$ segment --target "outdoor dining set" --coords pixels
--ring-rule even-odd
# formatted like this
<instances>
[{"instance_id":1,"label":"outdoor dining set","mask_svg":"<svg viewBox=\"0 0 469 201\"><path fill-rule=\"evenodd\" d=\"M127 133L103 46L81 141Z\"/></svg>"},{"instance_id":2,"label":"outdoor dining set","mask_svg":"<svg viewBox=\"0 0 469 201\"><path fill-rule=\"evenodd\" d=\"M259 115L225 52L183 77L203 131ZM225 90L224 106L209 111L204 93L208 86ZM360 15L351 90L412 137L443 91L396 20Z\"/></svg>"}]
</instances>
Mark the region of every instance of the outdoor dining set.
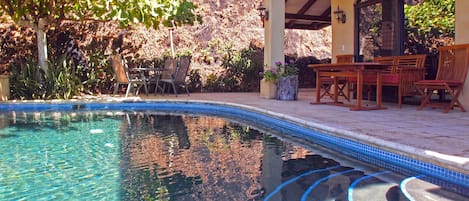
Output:
<instances>
[{"instance_id":1,"label":"outdoor dining set","mask_svg":"<svg viewBox=\"0 0 469 201\"><path fill-rule=\"evenodd\" d=\"M425 80L425 55L413 55L376 57L372 62L353 62L353 55L337 55L337 63L325 64L311 64L307 66L311 68L316 72L316 85L317 87L315 99L311 104L330 104L350 107L351 110L366 110L387 109L382 104L382 86L394 86L398 88L398 107L401 108L403 98L407 96L420 95L421 99L420 106L416 109L421 110L427 106L435 108L443 108L443 112L447 113L455 107L459 107L465 113L465 109L458 99L464 85L469 65L469 44L445 46L439 48L439 54L438 71L435 80ZM370 90L372 85L376 86L376 105L371 107L363 104L363 95L367 86L368 98L370 100ZM432 96L437 90L442 97L446 94L450 96L450 101L433 101ZM351 93L356 94L356 103L352 105L339 101L339 97L343 97L346 101L350 102L350 97ZM325 102L321 100L324 97L329 97L332 101Z\"/></svg>"},{"instance_id":2,"label":"outdoor dining set","mask_svg":"<svg viewBox=\"0 0 469 201\"><path fill-rule=\"evenodd\" d=\"M191 56L183 56L176 58L167 58L164 62L164 66L159 67L151 66L139 66L136 68L129 68L120 54L111 55L111 63L115 76L116 82L114 88L114 94L118 93L119 87L122 84L127 86L125 97L128 97L130 91L136 87L134 91L137 95L141 87L144 88L146 95L149 95L149 87L154 84L154 94L157 95L158 89L162 95L167 89L166 85L170 85L173 92L177 97L177 87L179 86L184 87L188 96L190 94L185 80L187 76L191 62Z\"/></svg>"}]
</instances>

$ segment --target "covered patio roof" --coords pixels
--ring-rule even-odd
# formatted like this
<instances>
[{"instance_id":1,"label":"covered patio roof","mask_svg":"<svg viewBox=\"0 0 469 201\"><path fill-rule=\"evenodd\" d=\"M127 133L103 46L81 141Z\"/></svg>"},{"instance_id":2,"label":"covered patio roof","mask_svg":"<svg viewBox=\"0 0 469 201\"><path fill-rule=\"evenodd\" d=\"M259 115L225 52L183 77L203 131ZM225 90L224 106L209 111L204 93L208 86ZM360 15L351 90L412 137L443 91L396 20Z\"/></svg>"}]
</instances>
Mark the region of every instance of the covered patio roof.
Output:
<instances>
[{"instance_id":1,"label":"covered patio roof","mask_svg":"<svg viewBox=\"0 0 469 201\"><path fill-rule=\"evenodd\" d=\"M318 30L331 25L331 0L285 0L285 29L297 29Z\"/></svg>"}]
</instances>

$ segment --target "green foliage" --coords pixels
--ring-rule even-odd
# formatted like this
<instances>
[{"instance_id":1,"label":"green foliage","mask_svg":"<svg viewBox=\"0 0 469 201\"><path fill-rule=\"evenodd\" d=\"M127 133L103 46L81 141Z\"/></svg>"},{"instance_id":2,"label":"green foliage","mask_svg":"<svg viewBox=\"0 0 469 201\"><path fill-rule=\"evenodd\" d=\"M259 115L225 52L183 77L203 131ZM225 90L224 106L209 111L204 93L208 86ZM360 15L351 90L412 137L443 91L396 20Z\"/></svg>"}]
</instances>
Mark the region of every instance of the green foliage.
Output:
<instances>
[{"instance_id":1,"label":"green foliage","mask_svg":"<svg viewBox=\"0 0 469 201\"><path fill-rule=\"evenodd\" d=\"M14 64L10 67L11 71L10 83L11 93L11 97L15 99L22 99L20 100L29 99L38 99L43 98L44 90L41 85L41 80L44 76L44 72L38 67L37 62L32 60L28 60L23 63L17 64L19 65Z\"/></svg>"},{"instance_id":2,"label":"green foliage","mask_svg":"<svg viewBox=\"0 0 469 201\"><path fill-rule=\"evenodd\" d=\"M279 74L277 70L277 69L270 68L266 68L263 73L260 74L263 76L263 77L265 81L270 82L274 82L279 78Z\"/></svg>"},{"instance_id":3,"label":"green foliage","mask_svg":"<svg viewBox=\"0 0 469 201\"><path fill-rule=\"evenodd\" d=\"M251 48L246 48L239 51L235 51L231 49L227 49L223 58L221 66L225 68L224 79L222 79L225 85L231 86L232 85L231 89L235 88L239 88L240 91L254 91L258 89L259 85L259 72L262 71L262 61L258 55L261 50L250 47Z\"/></svg>"},{"instance_id":4,"label":"green foliage","mask_svg":"<svg viewBox=\"0 0 469 201\"><path fill-rule=\"evenodd\" d=\"M62 20L89 20L106 21L115 20L119 22L122 27L127 27L136 24L143 24L147 27L159 29L161 25L172 27L187 25L193 25L195 21L201 22L201 17L195 14L196 7L193 3L186 0L132 0L128 1L122 0L97 0L93 1L87 0L24 0L22 1L0 1L0 14L7 14L16 22L20 25L31 27L37 32L42 33L47 33L47 29L49 29L60 24ZM39 60L42 68L47 69L45 61L47 60L47 51L39 51ZM47 46L39 40L37 44L39 50L45 50Z\"/></svg>"},{"instance_id":5,"label":"green foliage","mask_svg":"<svg viewBox=\"0 0 469 201\"><path fill-rule=\"evenodd\" d=\"M183 49L185 50L182 50L176 53L175 57L177 58L185 56L192 56L192 50L188 49Z\"/></svg>"},{"instance_id":6,"label":"green foliage","mask_svg":"<svg viewBox=\"0 0 469 201\"><path fill-rule=\"evenodd\" d=\"M5 13L11 16L13 20L18 21L24 20L28 21L32 24L37 24L40 18L48 19L51 26L54 21L91 19L98 20L118 20L123 27L138 23L142 23L148 27L159 28L161 24L171 27L185 25L183 24L193 25L195 21L201 22L201 17L195 14L196 7L193 3L186 0L157 0L153 1L143 0L132 0L128 1L116 0L97 0L93 1L85 0L47 0L43 1L31 0L23 1L0 1L0 13Z\"/></svg>"},{"instance_id":7,"label":"green foliage","mask_svg":"<svg viewBox=\"0 0 469 201\"><path fill-rule=\"evenodd\" d=\"M206 79L205 88L210 91L218 91L222 85L223 85L221 81L217 75L218 74L212 73L208 75Z\"/></svg>"},{"instance_id":8,"label":"green foliage","mask_svg":"<svg viewBox=\"0 0 469 201\"><path fill-rule=\"evenodd\" d=\"M223 56L226 52L234 51L232 49L232 44L230 43L225 44L222 48L221 43L222 42L218 39L213 39L208 42L208 46L205 48L200 50L200 54L201 62L203 62L207 64L210 64L218 62Z\"/></svg>"},{"instance_id":9,"label":"green foliage","mask_svg":"<svg viewBox=\"0 0 469 201\"><path fill-rule=\"evenodd\" d=\"M55 62L50 62L49 69L45 75L44 80L44 84L45 94L44 98L49 99L69 99L83 91L83 85L77 73L83 69L74 66L72 61L67 61L64 55Z\"/></svg>"},{"instance_id":10,"label":"green foliage","mask_svg":"<svg viewBox=\"0 0 469 201\"><path fill-rule=\"evenodd\" d=\"M36 61L29 60L17 66L11 66L11 73L12 75L10 79L11 84L12 98L19 99L68 99L85 91L85 85L88 81L82 81L79 76L83 69L79 66L75 67L72 61L66 60L64 56L63 56L53 62L50 62L49 69L46 74L42 69L39 69Z\"/></svg>"},{"instance_id":11,"label":"green foliage","mask_svg":"<svg viewBox=\"0 0 469 201\"><path fill-rule=\"evenodd\" d=\"M78 72L78 76L83 80L84 90L87 93L108 93L111 86L111 82L114 77L112 68L109 64L108 57L102 51L98 50L92 53L88 57L88 61L89 69L82 69L80 66L81 71Z\"/></svg>"},{"instance_id":12,"label":"green foliage","mask_svg":"<svg viewBox=\"0 0 469 201\"><path fill-rule=\"evenodd\" d=\"M198 91L200 92L202 85L202 78L200 74L199 70L191 70L189 74L189 78L188 87L189 91L193 92Z\"/></svg>"},{"instance_id":13,"label":"green foliage","mask_svg":"<svg viewBox=\"0 0 469 201\"><path fill-rule=\"evenodd\" d=\"M419 35L423 35L430 32L434 30L442 34L443 33L454 34L455 26L455 0L427 0L422 3L412 6L405 5L405 14L408 20L408 27L414 27Z\"/></svg>"},{"instance_id":14,"label":"green foliage","mask_svg":"<svg viewBox=\"0 0 469 201\"><path fill-rule=\"evenodd\" d=\"M404 11L407 18L406 31L407 36L406 47L406 53L411 53L415 54L420 53L433 54L433 55L437 54L437 47L444 45L449 45L452 43L455 33L455 0L429 0L413 6L405 6Z\"/></svg>"},{"instance_id":15,"label":"green foliage","mask_svg":"<svg viewBox=\"0 0 469 201\"><path fill-rule=\"evenodd\" d=\"M280 61L275 62L276 67L274 68L269 68L263 72L263 78L267 81L275 82L276 81L280 78L290 76L298 75L299 70L296 66L295 62L293 59L289 61L284 63Z\"/></svg>"},{"instance_id":16,"label":"green foliage","mask_svg":"<svg viewBox=\"0 0 469 201\"><path fill-rule=\"evenodd\" d=\"M220 40L214 39L209 42L206 49L202 50L202 58L201 62L210 63L219 63L221 60L221 66L225 70L217 74L213 73L208 76L204 87L210 91L257 91L259 88L259 72L262 71L263 61L263 53L262 49L253 46L239 50L234 50L232 45L229 42L222 47Z\"/></svg>"},{"instance_id":17,"label":"green foliage","mask_svg":"<svg viewBox=\"0 0 469 201\"><path fill-rule=\"evenodd\" d=\"M289 60L291 61L288 61L283 64L281 62L275 64L281 69L283 69L283 71L281 75L283 77L289 76L298 75L298 69L294 60Z\"/></svg>"},{"instance_id":18,"label":"green foliage","mask_svg":"<svg viewBox=\"0 0 469 201\"><path fill-rule=\"evenodd\" d=\"M201 17L194 14L197 7L191 2L184 0L157 0L155 1L141 0L123 1L117 0L112 0L106 11L101 11L100 7L92 6L97 9L98 13L102 13L101 18L104 19L111 19L118 20L122 26L128 26L137 23L142 23L148 27L159 28L161 24L168 27L172 27L181 26L185 24L193 25L195 21L201 22Z\"/></svg>"}]
</instances>

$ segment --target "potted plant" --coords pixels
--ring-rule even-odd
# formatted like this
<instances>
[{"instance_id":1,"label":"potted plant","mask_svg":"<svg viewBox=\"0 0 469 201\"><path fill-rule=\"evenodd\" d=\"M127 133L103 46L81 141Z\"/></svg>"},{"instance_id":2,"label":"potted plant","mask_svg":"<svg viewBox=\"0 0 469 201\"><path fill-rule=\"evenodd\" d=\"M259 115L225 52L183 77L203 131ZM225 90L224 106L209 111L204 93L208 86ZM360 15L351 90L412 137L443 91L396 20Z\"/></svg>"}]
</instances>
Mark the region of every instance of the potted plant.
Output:
<instances>
[{"instance_id":1,"label":"potted plant","mask_svg":"<svg viewBox=\"0 0 469 201\"><path fill-rule=\"evenodd\" d=\"M274 99L275 99L277 95L276 92L277 87L276 84L278 77L278 69L276 68L265 68L264 72L259 73L263 78L260 83L261 90L259 91L261 92L260 96L265 98Z\"/></svg>"},{"instance_id":2,"label":"potted plant","mask_svg":"<svg viewBox=\"0 0 469 201\"><path fill-rule=\"evenodd\" d=\"M9 97L10 93L9 78L9 73L7 64L0 64L0 101L7 101Z\"/></svg>"},{"instance_id":3,"label":"potted plant","mask_svg":"<svg viewBox=\"0 0 469 201\"><path fill-rule=\"evenodd\" d=\"M263 73L263 81L273 83L275 84L275 94L274 98L281 100L297 100L298 94L298 70L293 59L288 62L283 63L280 61L275 62L276 68L267 68Z\"/></svg>"}]
</instances>

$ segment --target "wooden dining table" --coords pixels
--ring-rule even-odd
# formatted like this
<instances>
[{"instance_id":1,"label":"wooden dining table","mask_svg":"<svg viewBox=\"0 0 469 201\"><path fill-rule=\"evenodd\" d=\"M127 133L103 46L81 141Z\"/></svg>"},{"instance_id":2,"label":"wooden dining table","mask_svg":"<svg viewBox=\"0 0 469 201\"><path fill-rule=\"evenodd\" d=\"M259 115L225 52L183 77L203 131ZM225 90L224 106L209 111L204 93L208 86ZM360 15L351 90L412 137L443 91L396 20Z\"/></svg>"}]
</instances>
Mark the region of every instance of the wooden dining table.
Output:
<instances>
[{"instance_id":1,"label":"wooden dining table","mask_svg":"<svg viewBox=\"0 0 469 201\"><path fill-rule=\"evenodd\" d=\"M316 100L310 103L313 104L329 104L345 106L350 107L350 110L370 110L385 109L387 108L382 106L382 73L386 71L389 67L389 65L380 63L370 62L358 62L354 63L342 63L320 64L309 64L308 67L312 69L316 72ZM352 105L343 103L338 101L338 97L337 82L338 78L351 78L355 77L357 81L357 85L356 89L357 97L356 104ZM363 92L363 83L365 75L376 75L376 106L362 106ZM321 102L321 81L320 77L329 77L333 78L335 86L333 98L332 102Z\"/></svg>"}]
</instances>

